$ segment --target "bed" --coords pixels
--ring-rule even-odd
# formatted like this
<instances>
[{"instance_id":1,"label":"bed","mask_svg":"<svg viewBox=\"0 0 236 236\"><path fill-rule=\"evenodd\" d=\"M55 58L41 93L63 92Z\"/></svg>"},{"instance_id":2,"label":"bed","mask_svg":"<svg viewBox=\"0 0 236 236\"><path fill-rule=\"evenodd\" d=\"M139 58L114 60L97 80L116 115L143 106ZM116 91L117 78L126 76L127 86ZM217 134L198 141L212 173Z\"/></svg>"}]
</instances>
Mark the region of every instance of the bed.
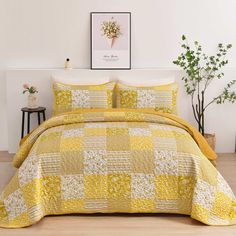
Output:
<instances>
[{"instance_id":1,"label":"bed","mask_svg":"<svg viewBox=\"0 0 236 236\"><path fill-rule=\"evenodd\" d=\"M230 225L236 223L236 200L232 191L221 175L211 163L216 157L203 138L195 129L176 115L142 109L112 108L108 109L79 109L54 116L45 122L28 136L21 141L21 145L13 161L14 166L18 168L17 172L5 189L0 198L0 226L8 228L24 227L32 225L47 215L53 215L77 213L113 213L117 212L134 213L175 213L189 215L193 218L208 225Z\"/></svg>"},{"instance_id":2,"label":"bed","mask_svg":"<svg viewBox=\"0 0 236 236\"><path fill-rule=\"evenodd\" d=\"M148 80L150 85L142 86L125 85L124 81L116 83L104 77L99 80L107 83L96 85L81 85L81 79L74 85L74 77L68 85L69 78L63 78L54 79L53 86L54 99L53 116L21 140L20 146L13 160L13 165L17 168L17 172L0 196L0 227L11 228L25 227L37 223L46 215L108 213L168 213L185 214L207 225L227 225L236 224L236 199L230 187L212 163L216 161L216 155L199 132L189 124L177 116L177 95L178 87L171 77L168 84L164 83L155 86L158 80ZM148 74L140 74L140 81L146 81L143 76ZM64 72L62 76L68 76L69 72ZM138 79L136 72L133 81Z\"/></svg>"}]
</instances>

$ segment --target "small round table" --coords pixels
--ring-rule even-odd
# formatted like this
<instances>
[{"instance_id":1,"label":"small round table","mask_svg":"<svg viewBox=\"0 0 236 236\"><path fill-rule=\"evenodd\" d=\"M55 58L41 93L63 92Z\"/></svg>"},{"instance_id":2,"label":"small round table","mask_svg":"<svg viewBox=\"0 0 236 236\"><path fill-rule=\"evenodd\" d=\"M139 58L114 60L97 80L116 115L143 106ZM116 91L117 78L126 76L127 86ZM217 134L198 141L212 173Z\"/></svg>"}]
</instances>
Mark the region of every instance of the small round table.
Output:
<instances>
[{"instance_id":1,"label":"small round table","mask_svg":"<svg viewBox=\"0 0 236 236\"><path fill-rule=\"evenodd\" d=\"M41 107L30 109L32 108L30 108L25 107L21 109L22 113L22 125L21 138L25 137L24 136L24 131L25 117L25 113L27 113L27 134L29 134L30 130L30 118L32 113L37 113L38 119L38 125L42 124L41 123L40 114L44 115L43 116L43 121L47 120L46 119L45 113L46 109L45 107Z\"/></svg>"}]
</instances>

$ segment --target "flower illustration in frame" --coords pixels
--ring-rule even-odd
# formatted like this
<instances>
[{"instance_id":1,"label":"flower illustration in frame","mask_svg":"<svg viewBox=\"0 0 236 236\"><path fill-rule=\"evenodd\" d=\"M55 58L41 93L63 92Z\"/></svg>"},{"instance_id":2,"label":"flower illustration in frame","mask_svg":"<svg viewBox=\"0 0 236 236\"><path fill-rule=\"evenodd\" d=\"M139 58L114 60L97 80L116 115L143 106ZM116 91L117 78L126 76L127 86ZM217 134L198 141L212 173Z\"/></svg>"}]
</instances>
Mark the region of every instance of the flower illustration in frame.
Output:
<instances>
[{"instance_id":1,"label":"flower illustration in frame","mask_svg":"<svg viewBox=\"0 0 236 236\"><path fill-rule=\"evenodd\" d=\"M117 21L113 19L115 18L113 17L112 16L111 20L107 21L103 21L101 25L101 30L102 34L106 39L110 47L112 48L113 44L114 44L116 39L117 39L122 35L121 31L121 27Z\"/></svg>"},{"instance_id":2,"label":"flower illustration in frame","mask_svg":"<svg viewBox=\"0 0 236 236\"><path fill-rule=\"evenodd\" d=\"M91 15L91 69L104 70L110 69L111 70L120 70L131 69L131 12L92 12Z\"/></svg>"}]
</instances>

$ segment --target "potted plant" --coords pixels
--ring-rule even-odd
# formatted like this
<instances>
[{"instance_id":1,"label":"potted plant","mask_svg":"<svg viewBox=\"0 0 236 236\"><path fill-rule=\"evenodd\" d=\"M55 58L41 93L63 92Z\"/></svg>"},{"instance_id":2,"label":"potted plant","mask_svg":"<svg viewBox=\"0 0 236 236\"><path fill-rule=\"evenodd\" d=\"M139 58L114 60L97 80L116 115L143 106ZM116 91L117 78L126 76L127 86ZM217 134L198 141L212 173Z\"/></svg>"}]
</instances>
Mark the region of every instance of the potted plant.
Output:
<instances>
[{"instance_id":1,"label":"potted plant","mask_svg":"<svg viewBox=\"0 0 236 236\"><path fill-rule=\"evenodd\" d=\"M186 75L182 78L187 94L191 96L191 101L194 117L198 125L198 129L202 134L213 149L215 148L215 135L205 133L205 113L208 107L214 103L218 104L222 104L227 101L233 103L236 101L236 92L232 90L232 86L236 84L236 80L231 81L223 88L222 92L207 102L205 100L205 96L207 92L209 87L214 79L221 79L224 77L224 73L221 70L224 66L228 64L228 60L226 58L228 51L232 46L231 44L223 45L222 43L218 44L217 55L211 56L206 55L202 50L202 46L196 41L194 42L194 46L190 46L186 38L183 34L182 39L182 45L183 51L173 63L181 67L185 71Z\"/></svg>"},{"instance_id":2,"label":"potted plant","mask_svg":"<svg viewBox=\"0 0 236 236\"><path fill-rule=\"evenodd\" d=\"M24 84L23 87L24 88L23 93L24 94L28 92L29 93L28 96L28 108L32 109L37 108L38 108L37 98L36 93L38 93L38 91L36 87L34 86L29 86L28 84Z\"/></svg>"}]
</instances>

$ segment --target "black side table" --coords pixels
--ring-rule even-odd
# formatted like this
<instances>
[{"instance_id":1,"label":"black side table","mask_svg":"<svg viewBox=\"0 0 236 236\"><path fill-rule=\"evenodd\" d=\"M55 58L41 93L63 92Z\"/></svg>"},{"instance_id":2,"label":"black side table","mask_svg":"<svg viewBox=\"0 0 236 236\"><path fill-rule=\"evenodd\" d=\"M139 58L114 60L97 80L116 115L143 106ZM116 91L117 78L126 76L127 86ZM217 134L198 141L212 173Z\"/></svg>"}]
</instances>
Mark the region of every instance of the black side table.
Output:
<instances>
[{"instance_id":1,"label":"black side table","mask_svg":"<svg viewBox=\"0 0 236 236\"><path fill-rule=\"evenodd\" d=\"M25 107L21 109L22 113L22 127L21 138L25 137L24 136L24 131L25 117L25 113L27 113L27 134L29 134L30 130L30 118L32 113L37 113L38 119L38 125L42 124L41 123L40 116L41 113L43 116L43 121L47 120L46 119L45 113L46 109L45 107L40 107L31 109L26 107Z\"/></svg>"}]
</instances>

